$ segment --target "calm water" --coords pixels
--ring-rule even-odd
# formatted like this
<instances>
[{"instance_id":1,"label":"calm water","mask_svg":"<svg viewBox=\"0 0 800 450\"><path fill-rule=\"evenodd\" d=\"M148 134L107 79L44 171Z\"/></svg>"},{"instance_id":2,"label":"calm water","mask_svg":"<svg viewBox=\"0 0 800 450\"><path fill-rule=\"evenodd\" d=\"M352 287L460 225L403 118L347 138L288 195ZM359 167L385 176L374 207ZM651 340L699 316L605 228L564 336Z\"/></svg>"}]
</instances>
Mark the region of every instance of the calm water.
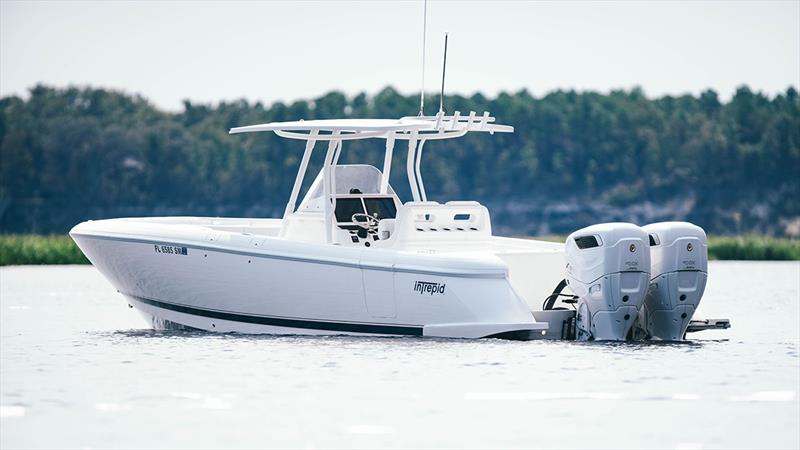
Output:
<instances>
[{"instance_id":1,"label":"calm water","mask_svg":"<svg viewBox=\"0 0 800 450\"><path fill-rule=\"evenodd\" d=\"M326 338L216 335L199 333L159 333L147 330L138 314L130 308L92 267L13 267L0 269L0 440L1 447L377 447L656 447L661 448L800 447L800 360L798 356L800 263L713 262L701 312L710 317L730 317L733 329L696 334L695 342L677 345L435 340L412 338Z\"/></svg>"}]
</instances>

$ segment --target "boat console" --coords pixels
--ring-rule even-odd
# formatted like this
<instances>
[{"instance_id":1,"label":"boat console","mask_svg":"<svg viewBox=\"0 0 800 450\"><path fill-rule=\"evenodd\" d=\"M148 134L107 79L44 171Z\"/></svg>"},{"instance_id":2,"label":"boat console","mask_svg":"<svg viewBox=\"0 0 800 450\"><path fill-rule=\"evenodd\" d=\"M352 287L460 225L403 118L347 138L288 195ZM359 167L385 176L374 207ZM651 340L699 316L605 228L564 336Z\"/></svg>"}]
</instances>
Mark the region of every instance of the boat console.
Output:
<instances>
[{"instance_id":1,"label":"boat console","mask_svg":"<svg viewBox=\"0 0 800 450\"><path fill-rule=\"evenodd\" d=\"M433 242L442 243L467 240L472 241L491 237L491 223L489 211L486 207L475 201L450 201L443 203L432 201L409 201L403 204L389 184L384 194L380 192L381 171L374 166L357 164L353 165L337 165L335 169L336 194L332 196L335 224L334 240L338 245L371 247L412 246L416 243L427 245ZM323 218L320 214L324 206L320 172L300 206L287 223L297 223L293 220L304 215L306 222L316 218L319 227L323 227Z\"/></svg>"},{"instance_id":2,"label":"boat console","mask_svg":"<svg viewBox=\"0 0 800 450\"><path fill-rule=\"evenodd\" d=\"M338 229L348 231L350 242L363 245L368 247L380 239L379 232L379 224L384 220L391 220L395 219L398 207L396 198L391 196L379 194L364 194L353 187L348 195L336 195L335 217Z\"/></svg>"}]
</instances>

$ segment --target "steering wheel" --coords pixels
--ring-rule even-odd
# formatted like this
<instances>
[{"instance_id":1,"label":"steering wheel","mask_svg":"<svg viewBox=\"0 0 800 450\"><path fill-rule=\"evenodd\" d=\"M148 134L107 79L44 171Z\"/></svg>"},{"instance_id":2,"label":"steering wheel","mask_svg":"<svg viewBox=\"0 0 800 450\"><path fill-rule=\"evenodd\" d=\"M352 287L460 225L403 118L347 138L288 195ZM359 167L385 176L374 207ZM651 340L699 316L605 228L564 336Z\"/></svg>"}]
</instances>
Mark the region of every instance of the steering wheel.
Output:
<instances>
[{"instance_id":1,"label":"steering wheel","mask_svg":"<svg viewBox=\"0 0 800 450\"><path fill-rule=\"evenodd\" d=\"M378 224L378 219L375 217L365 213L356 213L351 216L351 221L360 227L368 231L372 231L377 230Z\"/></svg>"}]
</instances>

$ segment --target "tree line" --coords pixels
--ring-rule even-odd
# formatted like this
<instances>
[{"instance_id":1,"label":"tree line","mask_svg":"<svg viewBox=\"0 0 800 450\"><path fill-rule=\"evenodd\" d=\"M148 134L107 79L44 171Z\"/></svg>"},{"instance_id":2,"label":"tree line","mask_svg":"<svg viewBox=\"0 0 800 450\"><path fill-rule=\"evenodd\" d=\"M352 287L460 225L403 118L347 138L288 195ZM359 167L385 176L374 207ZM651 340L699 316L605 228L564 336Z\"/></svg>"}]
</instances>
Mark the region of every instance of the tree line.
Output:
<instances>
[{"instance_id":1,"label":"tree line","mask_svg":"<svg viewBox=\"0 0 800 450\"><path fill-rule=\"evenodd\" d=\"M754 232L777 235L800 233L800 97L794 87L771 97L742 86L724 103L712 89L695 95L646 97L640 89L613 91L607 94L558 90L537 98L524 90L495 96L447 96L445 104L464 113L489 111L502 123L515 126L515 134L473 134L464 138L427 143L422 168L430 200L476 199L490 207L496 230L504 234L564 233L590 223L607 220L690 220L717 234ZM266 105L240 100L213 105L184 102L182 112L164 112L141 96L94 88L60 88L38 85L23 98L11 95L0 99L0 232L62 233L81 220L128 215L227 215L261 217L280 215L285 206L302 153L302 142L282 139L271 133L228 135L230 127L275 121L332 118L395 118L415 114L418 98L387 87L375 95L331 92L316 99ZM382 141L345 142L341 162L383 163ZM394 170L391 182L403 199L409 199L405 170ZM397 151L394 168L403 168L405 152ZM312 161L312 171L320 169L323 150Z\"/></svg>"}]
</instances>

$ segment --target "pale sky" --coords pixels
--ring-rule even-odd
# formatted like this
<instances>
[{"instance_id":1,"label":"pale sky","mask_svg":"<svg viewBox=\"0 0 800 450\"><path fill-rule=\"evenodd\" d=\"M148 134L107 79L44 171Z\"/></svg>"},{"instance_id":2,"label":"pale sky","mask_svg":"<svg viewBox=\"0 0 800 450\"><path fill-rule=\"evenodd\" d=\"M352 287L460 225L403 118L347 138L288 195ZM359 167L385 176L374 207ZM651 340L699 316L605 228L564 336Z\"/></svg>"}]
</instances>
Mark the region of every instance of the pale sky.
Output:
<instances>
[{"instance_id":1,"label":"pale sky","mask_svg":"<svg viewBox=\"0 0 800 450\"><path fill-rule=\"evenodd\" d=\"M268 103L313 98L336 88L351 96L362 91L373 94L390 84L406 94L420 90L423 1L214 2L32 1L0 0L0 95L23 94L38 82L61 87L71 85L106 87L141 94L160 107L178 111L182 99L210 103L241 98ZM467 95L480 91L488 95L525 88L537 96L558 88L602 91L641 86L649 96L695 93L711 87L727 99L741 83L771 95L800 84L800 0L769 2L623 2L445 1L429 0L426 87L430 93L439 89L444 31L450 31L446 91Z\"/></svg>"}]
</instances>

